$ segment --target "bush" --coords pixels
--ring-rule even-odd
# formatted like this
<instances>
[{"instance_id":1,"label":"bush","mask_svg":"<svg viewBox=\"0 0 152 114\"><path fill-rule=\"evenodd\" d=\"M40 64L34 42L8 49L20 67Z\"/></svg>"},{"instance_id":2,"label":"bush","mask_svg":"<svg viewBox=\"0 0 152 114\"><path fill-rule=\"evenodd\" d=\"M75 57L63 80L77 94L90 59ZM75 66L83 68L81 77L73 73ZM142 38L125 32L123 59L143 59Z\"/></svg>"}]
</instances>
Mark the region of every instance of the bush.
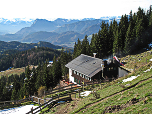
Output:
<instances>
[{"instance_id":1,"label":"bush","mask_svg":"<svg viewBox=\"0 0 152 114\"><path fill-rule=\"evenodd\" d=\"M44 95L44 90L45 92L46 88L45 86L41 86L38 90L38 96L41 97Z\"/></svg>"},{"instance_id":2,"label":"bush","mask_svg":"<svg viewBox=\"0 0 152 114\"><path fill-rule=\"evenodd\" d=\"M97 99L100 98L100 94L96 92L93 92L93 96Z\"/></svg>"}]
</instances>

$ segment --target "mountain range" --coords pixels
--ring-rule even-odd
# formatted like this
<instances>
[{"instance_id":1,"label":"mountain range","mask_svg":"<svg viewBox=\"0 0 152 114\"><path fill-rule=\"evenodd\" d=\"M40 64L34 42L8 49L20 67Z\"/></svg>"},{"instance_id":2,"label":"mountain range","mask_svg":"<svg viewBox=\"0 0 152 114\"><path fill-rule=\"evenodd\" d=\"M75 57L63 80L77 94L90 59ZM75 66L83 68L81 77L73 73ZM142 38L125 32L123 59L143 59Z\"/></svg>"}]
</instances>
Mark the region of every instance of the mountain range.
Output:
<instances>
[{"instance_id":1,"label":"mountain range","mask_svg":"<svg viewBox=\"0 0 152 114\"><path fill-rule=\"evenodd\" d=\"M70 19L72 20L59 18L53 21L49 21L45 19L40 19L25 21L20 19L16 19L12 21L5 19L1 18L0 21L0 40L3 41L16 41L25 42L36 43L40 41L44 41L49 42L53 44L60 45L64 45L68 46L73 47L74 43L75 42L76 42L78 38L81 40L83 39L85 35L89 35L88 36L94 33L97 33L100 28L101 22L103 21L107 22L106 23L114 20L115 18L119 23L120 17L103 17L99 19L89 18L85 18L81 20L75 19ZM9 31L11 32L6 32ZM14 34L9 34L12 33Z\"/></svg>"}]
</instances>

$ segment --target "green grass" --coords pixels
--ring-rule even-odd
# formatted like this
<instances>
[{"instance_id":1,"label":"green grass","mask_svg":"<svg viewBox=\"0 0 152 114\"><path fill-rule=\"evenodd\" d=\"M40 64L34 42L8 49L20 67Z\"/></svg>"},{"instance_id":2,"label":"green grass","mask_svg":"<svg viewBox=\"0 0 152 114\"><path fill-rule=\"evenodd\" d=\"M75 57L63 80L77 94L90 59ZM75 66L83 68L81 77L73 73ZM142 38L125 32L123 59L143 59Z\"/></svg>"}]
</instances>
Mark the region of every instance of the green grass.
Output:
<instances>
[{"instance_id":1,"label":"green grass","mask_svg":"<svg viewBox=\"0 0 152 114\"><path fill-rule=\"evenodd\" d=\"M111 95L117 92L119 92L124 89L127 89L127 86L126 88L122 88L122 85L130 84L130 86L129 87L138 83L139 82L148 78L151 77L152 71L142 74L145 69L146 68L141 69L143 70L139 69L141 74L139 75L142 75L132 81L127 82L125 83L121 83L123 78L121 79L119 79L115 82L120 82L118 83L113 82L113 85L112 85L108 87L98 91L100 93L101 97L101 98L92 102L88 103L84 105L80 108L76 110L75 111L74 113L80 111L80 112L78 113L84 113L86 112L87 114L96 113L100 113L104 111L105 107L110 106L117 105L121 105L126 103L133 98L136 97L139 99L143 99L152 92L151 87L152 89L152 79L147 80L140 84L135 87L132 88L123 93L110 98L107 100L92 107L88 109L79 110L81 109L88 105L92 104L97 101L101 100L102 98L106 98L106 97ZM134 106L127 107L131 110L133 110L133 113L140 112L144 113L151 112L151 110L150 105L152 108L152 101L150 100L147 104L143 104L138 108L138 104L136 107ZM118 112L122 113L128 113L130 112L124 109L124 110ZM144 107L145 107L144 105L150 108L144 109ZM135 111L134 109L134 108L139 110ZM141 105L140 103L139 101L139 105ZM126 76L128 77L132 76L130 75L131 76ZM143 101L140 102L143 103ZM72 113L74 112L70 112Z\"/></svg>"},{"instance_id":2,"label":"green grass","mask_svg":"<svg viewBox=\"0 0 152 114\"><path fill-rule=\"evenodd\" d=\"M148 94L149 99L148 99L146 104L144 104L143 100L142 100L135 105L132 105L125 108L117 112L114 113L140 113L138 112L143 113L149 113L151 112L152 114L152 95L150 98L149 94L152 90L151 91L152 85L152 79L149 80L144 82L144 86L141 82L141 84L138 85L140 86L134 87L128 90L123 93L109 98L110 99L105 100L102 102L87 109L82 110L78 113L85 113L89 114L94 113L103 113L103 111L104 111L106 107L111 106L117 105L121 105L125 104L132 99L136 97L138 99L145 99L145 94L147 97L147 92Z\"/></svg>"},{"instance_id":3,"label":"green grass","mask_svg":"<svg viewBox=\"0 0 152 114\"><path fill-rule=\"evenodd\" d=\"M99 89L100 87L97 83L93 89L91 85L85 88L89 90L94 90L98 93L100 94L100 98L96 99L92 94L84 98L78 98L81 99L80 102L78 102L76 107L69 112L71 114L77 113L96 114L102 113L108 110L108 106L109 107L115 108L113 107L118 106L123 107L117 111L113 109L112 113L130 114L135 113L147 114L152 113L152 68L150 72L143 73L145 72L142 72L148 69L152 66L152 62L148 62L150 61L148 60L152 58L152 55L144 53L140 53L142 54L128 56L128 61L127 60L126 68L133 69L135 64L137 67L133 73L129 74L129 75L118 79L112 82L105 83L102 85L102 89ZM132 76L138 76L136 75L141 75L134 80L123 83L122 84L122 80ZM133 104L128 104L135 98L137 99L137 103ZM65 109L63 108L67 106L67 104L65 104L59 107L63 110ZM54 112L49 112L52 113L56 112L60 109L56 107L57 108L53 108ZM141 61L137 61L137 59L139 58L141 58ZM76 102L75 101L71 101L71 104ZM121 62L124 58L127 58L127 57L121 58ZM87 105L88 106L90 107L86 109ZM69 111L71 107L69 105ZM147 65L146 62L146 57L147 59ZM135 57L138 58L134 59Z\"/></svg>"}]
</instances>

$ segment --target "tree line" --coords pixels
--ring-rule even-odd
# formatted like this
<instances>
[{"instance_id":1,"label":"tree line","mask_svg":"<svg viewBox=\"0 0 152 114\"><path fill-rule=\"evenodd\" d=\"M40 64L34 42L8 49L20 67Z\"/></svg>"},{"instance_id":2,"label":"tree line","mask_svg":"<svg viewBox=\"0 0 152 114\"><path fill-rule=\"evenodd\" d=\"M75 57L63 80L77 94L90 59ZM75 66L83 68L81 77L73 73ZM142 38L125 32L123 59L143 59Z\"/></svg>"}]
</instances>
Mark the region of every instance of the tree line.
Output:
<instances>
[{"instance_id":1,"label":"tree line","mask_svg":"<svg viewBox=\"0 0 152 114\"><path fill-rule=\"evenodd\" d=\"M149 48L148 44L152 42L151 35L152 37L151 29L152 31L152 17L151 6L150 8L147 12L142 9L139 6L137 13L132 14L132 12L131 10L129 16L125 14L126 15L122 15L119 23L115 20L112 22L111 20L110 24L103 21L100 26L101 28L96 34L92 34L91 42L88 41L87 36L81 41L80 42L79 38L77 42L75 42L74 49L73 57L75 58L81 54L91 55L92 57L93 53L97 53L97 55L99 58L103 58L112 55L123 56L129 54L131 54L140 50L144 48Z\"/></svg>"}]
</instances>

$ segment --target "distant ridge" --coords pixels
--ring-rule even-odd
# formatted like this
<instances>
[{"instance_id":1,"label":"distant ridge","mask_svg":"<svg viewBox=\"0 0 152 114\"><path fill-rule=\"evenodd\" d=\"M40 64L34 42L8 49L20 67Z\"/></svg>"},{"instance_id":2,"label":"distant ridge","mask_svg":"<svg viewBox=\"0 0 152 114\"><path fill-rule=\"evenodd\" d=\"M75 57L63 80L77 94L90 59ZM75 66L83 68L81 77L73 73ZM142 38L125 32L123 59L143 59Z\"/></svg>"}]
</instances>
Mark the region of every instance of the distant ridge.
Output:
<instances>
[{"instance_id":1,"label":"distant ridge","mask_svg":"<svg viewBox=\"0 0 152 114\"><path fill-rule=\"evenodd\" d=\"M28 42L37 43L35 42L44 41L49 42L58 45L64 45L68 46L73 47L74 43L75 42L76 42L78 38L81 40L83 39L85 35L89 36L90 35L97 32L100 28L100 25L102 21L109 22L108 18L111 21L114 18L106 17L105 18L99 19L89 18L85 18L81 20L75 19L65 19L59 18L53 21L49 21L45 19L37 19L34 21L29 21L33 23L28 27L24 27L22 28L14 34L10 34L0 35L0 40L3 41L13 41ZM17 22L19 21L14 21L14 23ZM1 22L0 25L1 27ZM2 32L1 34L3 34Z\"/></svg>"}]
</instances>

